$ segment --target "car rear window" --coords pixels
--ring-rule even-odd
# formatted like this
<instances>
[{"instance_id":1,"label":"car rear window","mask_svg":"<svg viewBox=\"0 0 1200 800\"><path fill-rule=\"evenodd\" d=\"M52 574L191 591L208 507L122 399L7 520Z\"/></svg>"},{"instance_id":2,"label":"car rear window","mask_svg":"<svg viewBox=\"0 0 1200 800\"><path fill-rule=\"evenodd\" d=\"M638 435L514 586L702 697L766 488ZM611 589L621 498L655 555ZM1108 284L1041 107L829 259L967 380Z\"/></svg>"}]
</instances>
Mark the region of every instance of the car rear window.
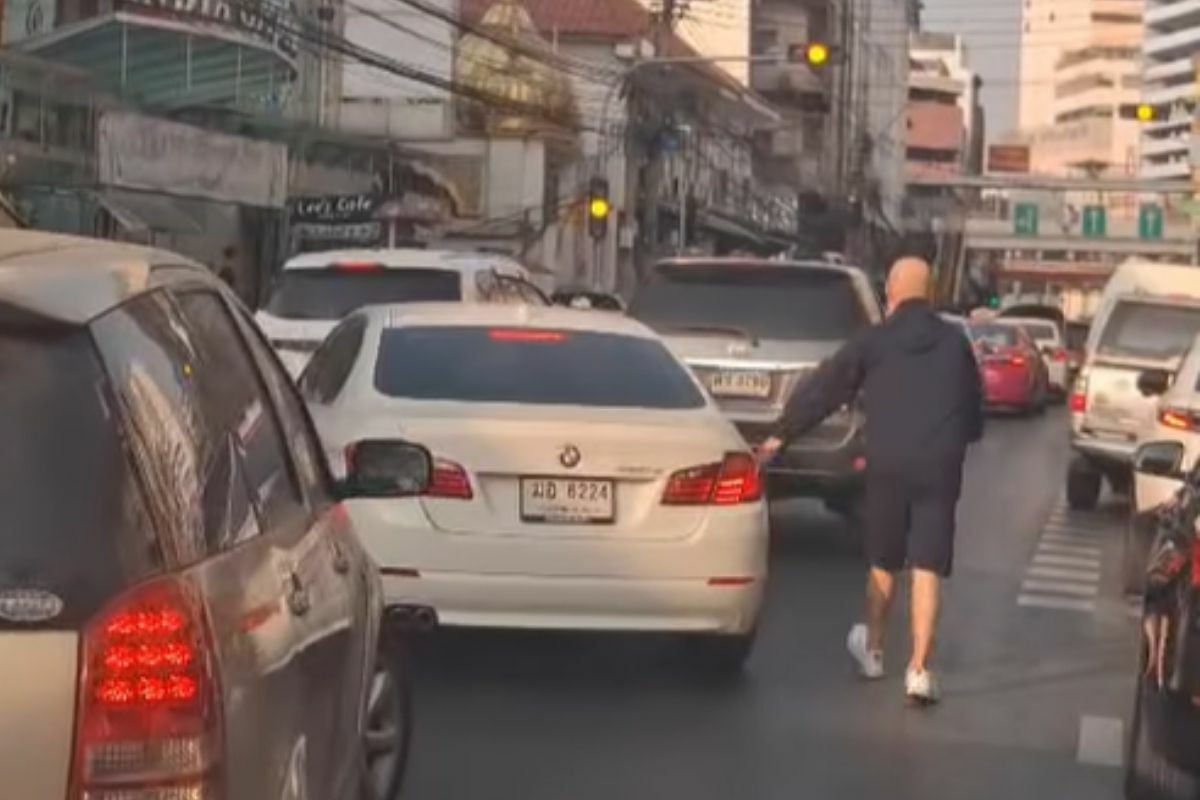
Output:
<instances>
[{"instance_id":1,"label":"car rear window","mask_svg":"<svg viewBox=\"0 0 1200 800\"><path fill-rule=\"evenodd\" d=\"M1057 342L1059 337L1056 327L1052 323L1030 322L1020 322L1019 324L1035 341L1042 342Z\"/></svg>"},{"instance_id":2,"label":"car rear window","mask_svg":"<svg viewBox=\"0 0 1200 800\"><path fill-rule=\"evenodd\" d=\"M146 519L140 491L124 449L107 381L88 330L59 324L0 303L0 435L0 504L5 514L0 528L0 589L38 589L54 593L64 601L64 614L51 624L70 627L81 623L123 585L150 572L162 557Z\"/></svg>"},{"instance_id":3,"label":"car rear window","mask_svg":"<svg viewBox=\"0 0 1200 800\"><path fill-rule=\"evenodd\" d=\"M1015 347L1018 343L1018 332L1015 326L998 324L971 325L971 333L973 340L977 343L987 347L1001 348L1006 347Z\"/></svg>"},{"instance_id":4,"label":"car rear window","mask_svg":"<svg viewBox=\"0 0 1200 800\"><path fill-rule=\"evenodd\" d=\"M375 374L376 388L390 397L424 400L667 409L695 409L706 405L703 396L685 369L658 340L595 332L469 327L413 327L383 331Z\"/></svg>"},{"instance_id":5,"label":"car rear window","mask_svg":"<svg viewBox=\"0 0 1200 800\"><path fill-rule=\"evenodd\" d=\"M1104 328L1099 345L1099 353L1105 355L1152 359L1168 359L1181 356L1188 350L1200 329L1200 307L1155 304L1139 301L1122 301L1115 307Z\"/></svg>"},{"instance_id":6,"label":"car rear window","mask_svg":"<svg viewBox=\"0 0 1200 800\"><path fill-rule=\"evenodd\" d=\"M456 271L440 269L345 269L332 267L325 269L291 269L283 272L265 309L275 317L303 320L339 320L355 310L366 305L415 302L460 301L462 297L461 275Z\"/></svg>"},{"instance_id":7,"label":"car rear window","mask_svg":"<svg viewBox=\"0 0 1200 800\"><path fill-rule=\"evenodd\" d=\"M842 341L850 338L871 322L849 274L830 269L752 264L660 266L637 293L628 312L665 335L727 330L761 339L777 340Z\"/></svg>"}]
</instances>

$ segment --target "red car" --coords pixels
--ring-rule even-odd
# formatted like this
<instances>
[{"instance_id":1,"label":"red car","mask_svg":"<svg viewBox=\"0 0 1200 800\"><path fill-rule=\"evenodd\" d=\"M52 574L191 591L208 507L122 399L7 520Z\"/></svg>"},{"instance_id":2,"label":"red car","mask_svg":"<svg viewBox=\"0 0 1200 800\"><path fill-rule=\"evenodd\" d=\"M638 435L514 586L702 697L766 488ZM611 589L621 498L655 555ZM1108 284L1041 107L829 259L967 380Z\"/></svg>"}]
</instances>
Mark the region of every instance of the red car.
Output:
<instances>
[{"instance_id":1,"label":"red car","mask_svg":"<svg viewBox=\"0 0 1200 800\"><path fill-rule=\"evenodd\" d=\"M1023 413L1037 413L1045 410L1049 395L1049 381L1046 366L1034 341L1020 326L1000 323L977 323L971 325L971 334L979 364L986 407L995 410L1014 410Z\"/></svg>"}]
</instances>

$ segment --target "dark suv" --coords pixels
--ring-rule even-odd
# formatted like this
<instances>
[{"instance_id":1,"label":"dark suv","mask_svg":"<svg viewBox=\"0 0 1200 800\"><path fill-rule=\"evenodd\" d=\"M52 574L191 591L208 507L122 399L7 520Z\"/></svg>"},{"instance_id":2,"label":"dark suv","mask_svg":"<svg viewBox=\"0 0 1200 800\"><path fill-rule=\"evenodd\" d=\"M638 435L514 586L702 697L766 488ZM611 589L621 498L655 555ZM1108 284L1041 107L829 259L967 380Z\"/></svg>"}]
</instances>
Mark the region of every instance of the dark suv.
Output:
<instances>
[{"instance_id":1,"label":"dark suv","mask_svg":"<svg viewBox=\"0 0 1200 800\"><path fill-rule=\"evenodd\" d=\"M380 582L339 499L420 491L431 468L427 452L402 443L373 443L344 485L333 485L303 404L278 361L235 296L207 270L163 251L40 233L0 231L0 419L4 441L0 457L0 703L10 724L0 734L0 768L7 798L221 798L231 800L291 797L385 800L399 792L409 727L405 674L381 619Z\"/></svg>"},{"instance_id":2,"label":"dark suv","mask_svg":"<svg viewBox=\"0 0 1200 800\"><path fill-rule=\"evenodd\" d=\"M880 307L866 275L856 268L821 262L796 262L733 258L691 258L660 262L640 287L628 313L657 330L675 353L689 365L752 446L762 441L771 425L777 421L791 392L800 380L851 337L880 320ZM770 485L773 498L808 495L822 498L835 511L848 514L856 509L864 466L863 416L857 407L847 407L790 446L771 466Z\"/></svg>"}]
</instances>

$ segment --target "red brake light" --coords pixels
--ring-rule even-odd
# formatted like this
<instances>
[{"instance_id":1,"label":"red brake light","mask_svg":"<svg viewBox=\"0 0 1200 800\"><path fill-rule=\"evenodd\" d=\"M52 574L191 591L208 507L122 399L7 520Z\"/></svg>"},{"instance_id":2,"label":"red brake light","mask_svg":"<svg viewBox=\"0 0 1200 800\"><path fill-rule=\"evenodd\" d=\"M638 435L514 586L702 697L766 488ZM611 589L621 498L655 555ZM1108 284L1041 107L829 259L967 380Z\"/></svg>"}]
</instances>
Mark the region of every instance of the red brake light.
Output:
<instances>
[{"instance_id":1,"label":"red brake light","mask_svg":"<svg viewBox=\"0 0 1200 800\"><path fill-rule=\"evenodd\" d=\"M371 261L363 261L347 260L337 262L333 265L336 270L347 272L355 272L374 271L383 269L382 263Z\"/></svg>"},{"instance_id":2,"label":"red brake light","mask_svg":"<svg viewBox=\"0 0 1200 800\"><path fill-rule=\"evenodd\" d=\"M429 486L425 493L427 496L440 498L469 500L473 498L473 493L469 477L463 467L454 462L443 459L435 459L434 466Z\"/></svg>"},{"instance_id":3,"label":"red brake light","mask_svg":"<svg viewBox=\"0 0 1200 800\"><path fill-rule=\"evenodd\" d=\"M1069 400L1069 407L1071 412L1076 413L1084 413L1087 409L1087 397L1086 393L1076 391L1071 394Z\"/></svg>"},{"instance_id":4,"label":"red brake light","mask_svg":"<svg viewBox=\"0 0 1200 800\"><path fill-rule=\"evenodd\" d=\"M1186 411L1168 408L1162 409L1159 413L1159 422L1166 427L1178 430L1189 431L1196 429L1196 424L1192 414Z\"/></svg>"},{"instance_id":5,"label":"red brake light","mask_svg":"<svg viewBox=\"0 0 1200 800\"><path fill-rule=\"evenodd\" d=\"M1068 354L1066 350L1062 348L1054 348L1052 355L1052 360L1056 362L1063 362L1067 360Z\"/></svg>"},{"instance_id":6,"label":"red brake light","mask_svg":"<svg viewBox=\"0 0 1200 800\"><path fill-rule=\"evenodd\" d=\"M1014 355L1010 357L1009 363L1015 367L1021 367L1026 366L1027 360L1024 356L1020 355Z\"/></svg>"},{"instance_id":7,"label":"red brake light","mask_svg":"<svg viewBox=\"0 0 1200 800\"><path fill-rule=\"evenodd\" d=\"M138 586L118 600L86 627L83 637L72 798L109 798L135 793L140 797L208 796L218 790L222 729L218 684L211 652L211 640L201 606L187 585L175 579L165 579Z\"/></svg>"},{"instance_id":8,"label":"red brake light","mask_svg":"<svg viewBox=\"0 0 1200 800\"><path fill-rule=\"evenodd\" d=\"M669 479L662 501L665 505L730 505L752 502L761 499L763 492L761 475L757 461L749 453L728 453L722 462L694 467L676 472Z\"/></svg>"},{"instance_id":9,"label":"red brake light","mask_svg":"<svg viewBox=\"0 0 1200 800\"><path fill-rule=\"evenodd\" d=\"M565 341L568 335L563 332L558 331L535 329L491 329L488 334L492 341L513 342L555 343Z\"/></svg>"}]
</instances>

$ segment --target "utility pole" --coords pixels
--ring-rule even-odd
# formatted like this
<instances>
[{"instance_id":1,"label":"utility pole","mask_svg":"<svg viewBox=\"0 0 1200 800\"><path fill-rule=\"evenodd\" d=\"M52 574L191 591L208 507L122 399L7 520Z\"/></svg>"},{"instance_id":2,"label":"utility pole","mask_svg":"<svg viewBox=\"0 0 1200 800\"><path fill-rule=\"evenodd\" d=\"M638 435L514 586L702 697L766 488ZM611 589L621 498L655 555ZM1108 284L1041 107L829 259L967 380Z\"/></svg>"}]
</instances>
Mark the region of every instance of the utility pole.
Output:
<instances>
[{"instance_id":1,"label":"utility pole","mask_svg":"<svg viewBox=\"0 0 1200 800\"><path fill-rule=\"evenodd\" d=\"M644 221L645 227L645 239L651 259L657 256L659 233L659 201L662 191L664 165L662 155L663 118L655 112L655 134L650 145L649 160L647 167L644 199L647 211ZM662 10L654 31L654 58L662 58L668 54L674 21L678 8L678 0L662 0ZM626 129L633 129L628 124Z\"/></svg>"}]
</instances>

